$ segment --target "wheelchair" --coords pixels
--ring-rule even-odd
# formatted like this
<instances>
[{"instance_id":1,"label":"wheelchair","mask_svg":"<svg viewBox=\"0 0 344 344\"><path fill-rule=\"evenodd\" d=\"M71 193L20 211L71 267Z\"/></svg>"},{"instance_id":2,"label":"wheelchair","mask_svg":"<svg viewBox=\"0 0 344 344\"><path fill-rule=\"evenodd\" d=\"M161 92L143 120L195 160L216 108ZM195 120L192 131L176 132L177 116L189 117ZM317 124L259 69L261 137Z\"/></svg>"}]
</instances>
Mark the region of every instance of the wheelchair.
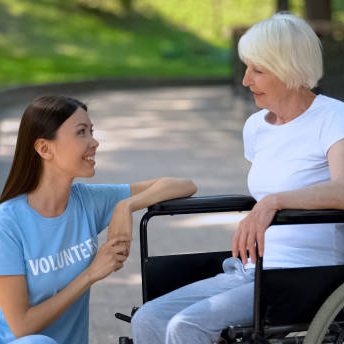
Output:
<instances>
[{"instance_id":1,"label":"wheelchair","mask_svg":"<svg viewBox=\"0 0 344 344\"><path fill-rule=\"evenodd\" d=\"M252 326L232 326L223 330L220 343L271 344L287 344L291 343L318 344L325 343L344 344L344 265L297 268L271 269L263 270L263 258L259 258L256 264L254 294L254 320ZM147 229L149 220L153 217L169 215L250 211L256 202L252 197L243 195L225 195L220 196L192 197L161 202L150 207L141 219L140 228L140 242L143 303L169 292L175 289L198 280L214 276L222 271L222 261L232 255L230 251L180 254L160 256L149 256L148 251ZM277 212L271 225L330 223L344 223L344 211L338 210L282 210ZM132 317L119 313L115 313L116 318L129 322ZM133 341L128 337L119 337L119 344L129 344ZM134 307L130 316L138 309Z\"/></svg>"}]
</instances>

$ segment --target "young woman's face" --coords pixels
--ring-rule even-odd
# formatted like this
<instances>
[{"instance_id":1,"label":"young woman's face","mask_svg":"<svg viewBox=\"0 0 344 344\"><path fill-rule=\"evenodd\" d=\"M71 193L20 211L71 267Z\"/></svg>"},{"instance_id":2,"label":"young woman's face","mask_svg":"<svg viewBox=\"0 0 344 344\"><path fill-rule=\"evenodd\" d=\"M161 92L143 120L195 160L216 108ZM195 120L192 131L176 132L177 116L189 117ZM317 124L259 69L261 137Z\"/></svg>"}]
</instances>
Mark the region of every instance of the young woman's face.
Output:
<instances>
[{"instance_id":1,"label":"young woman's face","mask_svg":"<svg viewBox=\"0 0 344 344\"><path fill-rule=\"evenodd\" d=\"M244 77L242 82L244 86L249 88L252 93L257 107L267 109L273 111L279 103L280 99L284 98L286 94L290 91L285 84L272 73L268 70L260 66L254 64L247 60L246 59L245 63L247 67L245 73Z\"/></svg>"},{"instance_id":2,"label":"young woman's face","mask_svg":"<svg viewBox=\"0 0 344 344\"><path fill-rule=\"evenodd\" d=\"M90 177L94 175L95 171L95 158L96 150L100 143L93 138L93 126L85 110L78 108L59 128L55 139L51 141L51 145L53 153L53 163L58 173L60 172L65 175L72 178L79 177Z\"/></svg>"}]
</instances>

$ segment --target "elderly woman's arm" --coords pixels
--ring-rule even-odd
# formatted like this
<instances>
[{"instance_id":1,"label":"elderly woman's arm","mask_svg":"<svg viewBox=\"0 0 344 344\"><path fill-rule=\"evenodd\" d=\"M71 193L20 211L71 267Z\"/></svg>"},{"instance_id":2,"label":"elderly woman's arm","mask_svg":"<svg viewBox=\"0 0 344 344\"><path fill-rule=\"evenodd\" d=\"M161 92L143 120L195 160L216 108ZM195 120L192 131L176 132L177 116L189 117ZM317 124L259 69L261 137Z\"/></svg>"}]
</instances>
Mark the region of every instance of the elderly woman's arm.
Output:
<instances>
[{"instance_id":1,"label":"elderly woman's arm","mask_svg":"<svg viewBox=\"0 0 344 344\"><path fill-rule=\"evenodd\" d=\"M331 146L328 152L328 158L331 180L327 182L317 184L300 189L291 191L272 194L265 197L257 203L248 215L241 221L233 239L232 246L233 256L241 256L243 263L247 263L247 250L253 262L256 262L255 240L258 244L259 255L262 256L264 249L264 237L266 229L268 228L276 212L281 209L344 209L344 140L341 140Z\"/></svg>"}]
</instances>

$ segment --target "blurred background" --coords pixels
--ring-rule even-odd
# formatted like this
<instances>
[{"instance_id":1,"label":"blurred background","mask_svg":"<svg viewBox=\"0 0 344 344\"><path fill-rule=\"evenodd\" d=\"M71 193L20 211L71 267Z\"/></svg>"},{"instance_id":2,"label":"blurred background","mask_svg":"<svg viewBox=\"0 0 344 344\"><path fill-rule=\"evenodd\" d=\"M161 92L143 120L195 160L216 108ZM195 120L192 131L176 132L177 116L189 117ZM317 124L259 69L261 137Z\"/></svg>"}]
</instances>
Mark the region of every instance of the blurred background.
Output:
<instances>
[{"instance_id":1,"label":"blurred background","mask_svg":"<svg viewBox=\"0 0 344 344\"><path fill-rule=\"evenodd\" d=\"M237 65L235 50L236 41L244 29L251 24L269 16L279 10L287 10L304 17L312 22L320 36L332 41L331 47L324 51L334 51L342 68L344 40L344 0L187 0L12 0L0 0L0 89L19 85L52 83L106 78L123 77L137 78L144 77L193 77L230 78L235 80L235 68L240 69ZM338 67L332 74L338 75ZM342 54L338 54L338 49L342 49ZM331 60L330 65L336 64Z\"/></svg>"}]
</instances>

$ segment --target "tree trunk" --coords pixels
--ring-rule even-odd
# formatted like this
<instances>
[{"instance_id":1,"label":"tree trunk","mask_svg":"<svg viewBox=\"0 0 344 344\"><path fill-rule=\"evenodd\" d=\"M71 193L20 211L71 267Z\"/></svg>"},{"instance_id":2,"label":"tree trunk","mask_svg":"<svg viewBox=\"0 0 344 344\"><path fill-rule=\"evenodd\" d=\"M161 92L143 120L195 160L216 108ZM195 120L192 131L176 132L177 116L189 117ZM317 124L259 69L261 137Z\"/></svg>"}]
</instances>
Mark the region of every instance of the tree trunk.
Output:
<instances>
[{"instance_id":1,"label":"tree trunk","mask_svg":"<svg viewBox=\"0 0 344 344\"><path fill-rule=\"evenodd\" d=\"M330 21L331 19L331 0L305 0L305 18L310 21L315 20L326 20Z\"/></svg>"},{"instance_id":2,"label":"tree trunk","mask_svg":"<svg viewBox=\"0 0 344 344\"><path fill-rule=\"evenodd\" d=\"M276 3L276 11L279 12L284 11L288 11L289 9L289 0L277 0Z\"/></svg>"},{"instance_id":3,"label":"tree trunk","mask_svg":"<svg viewBox=\"0 0 344 344\"><path fill-rule=\"evenodd\" d=\"M134 0L120 0L120 3L123 10L128 14L132 12L133 10L133 4Z\"/></svg>"}]
</instances>

